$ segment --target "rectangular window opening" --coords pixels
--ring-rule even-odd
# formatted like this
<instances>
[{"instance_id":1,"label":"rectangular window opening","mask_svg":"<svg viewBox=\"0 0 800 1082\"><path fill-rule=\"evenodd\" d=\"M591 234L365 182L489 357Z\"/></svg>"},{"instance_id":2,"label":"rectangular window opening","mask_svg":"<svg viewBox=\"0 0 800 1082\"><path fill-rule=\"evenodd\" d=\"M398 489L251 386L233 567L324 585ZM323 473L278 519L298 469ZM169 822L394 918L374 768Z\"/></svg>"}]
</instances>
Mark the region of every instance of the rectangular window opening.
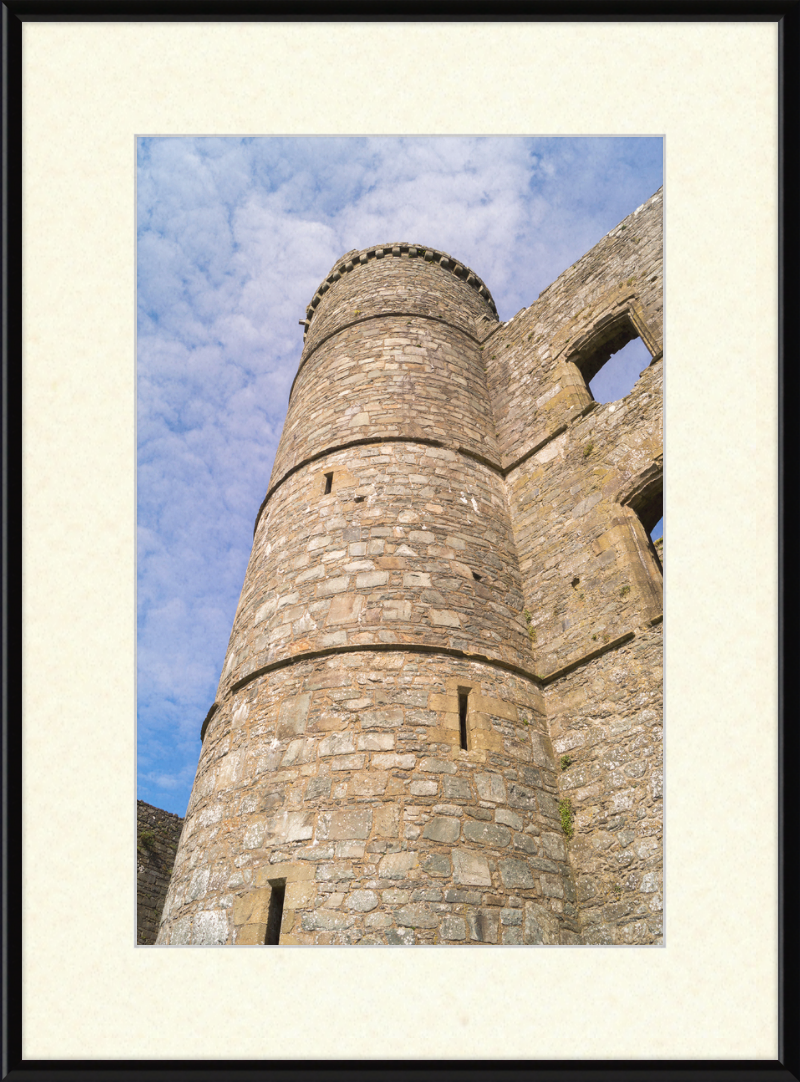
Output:
<instances>
[{"instance_id":1,"label":"rectangular window opening","mask_svg":"<svg viewBox=\"0 0 800 1082\"><path fill-rule=\"evenodd\" d=\"M578 368L593 399L599 403L607 403L620 400L631 392L641 374L653 361L652 355L628 316L603 320L588 340L569 358Z\"/></svg>"},{"instance_id":2,"label":"rectangular window opening","mask_svg":"<svg viewBox=\"0 0 800 1082\"><path fill-rule=\"evenodd\" d=\"M280 945L280 934L285 896L286 880L279 880L271 883L271 893L268 912L265 941L265 945Z\"/></svg>"},{"instance_id":3,"label":"rectangular window opening","mask_svg":"<svg viewBox=\"0 0 800 1082\"><path fill-rule=\"evenodd\" d=\"M617 401L627 396L633 389L643 371L651 364L652 358L643 341L637 336L611 356L588 384L592 397L599 403L607 403Z\"/></svg>"},{"instance_id":4,"label":"rectangular window opening","mask_svg":"<svg viewBox=\"0 0 800 1082\"><path fill-rule=\"evenodd\" d=\"M332 490L333 473L325 473L325 483L324 494L329 494Z\"/></svg>"},{"instance_id":5,"label":"rectangular window opening","mask_svg":"<svg viewBox=\"0 0 800 1082\"><path fill-rule=\"evenodd\" d=\"M458 694L459 712L460 746L462 750L468 750L467 716L468 710L468 701L469 689L465 689L459 688Z\"/></svg>"}]
</instances>

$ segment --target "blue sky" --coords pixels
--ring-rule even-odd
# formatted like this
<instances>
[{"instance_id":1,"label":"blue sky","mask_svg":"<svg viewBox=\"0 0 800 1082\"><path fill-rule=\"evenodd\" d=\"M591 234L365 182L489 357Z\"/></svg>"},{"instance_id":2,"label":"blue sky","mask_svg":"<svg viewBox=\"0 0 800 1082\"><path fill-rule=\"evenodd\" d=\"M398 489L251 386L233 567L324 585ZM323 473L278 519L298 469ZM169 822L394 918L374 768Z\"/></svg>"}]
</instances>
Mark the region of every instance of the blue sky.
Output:
<instances>
[{"instance_id":1,"label":"blue sky","mask_svg":"<svg viewBox=\"0 0 800 1082\"><path fill-rule=\"evenodd\" d=\"M661 138L357 137L140 138L137 163L138 315L138 654L138 796L147 802L184 815L200 750L199 727L214 698L250 550L254 518L264 496L302 346L301 317L319 282L344 252L391 240L417 241L448 252L474 269L492 291L501 321L509 319L662 185ZM650 359L630 343L625 380ZM613 400L617 385L592 385L598 401Z\"/></svg>"}]
</instances>

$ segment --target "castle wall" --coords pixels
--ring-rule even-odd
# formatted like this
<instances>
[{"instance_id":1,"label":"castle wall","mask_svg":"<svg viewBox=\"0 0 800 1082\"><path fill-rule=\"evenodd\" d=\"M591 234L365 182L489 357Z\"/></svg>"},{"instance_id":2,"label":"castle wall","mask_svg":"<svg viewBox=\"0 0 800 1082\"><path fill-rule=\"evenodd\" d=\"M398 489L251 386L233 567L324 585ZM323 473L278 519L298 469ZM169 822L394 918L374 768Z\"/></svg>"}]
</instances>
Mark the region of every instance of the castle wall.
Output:
<instances>
[{"instance_id":1,"label":"castle wall","mask_svg":"<svg viewBox=\"0 0 800 1082\"><path fill-rule=\"evenodd\" d=\"M281 898L280 943L655 943L660 937L660 674L661 562L645 525L661 497L661 198L659 192L508 324L498 325L491 295L477 276L449 256L405 244L350 253L338 261L308 308L303 353L267 494L257 516L252 551L215 703L204 724L202 751L158 942L264 944ZM608 355L639 333L654 359L624 400L599 407L586 386Z\"/></svg>"},{"instance_id":2,"label":"castle wall","mask_svg":"<svg viewBox=\"0 0 800 1082\"><path fill-rule=\"evenodd\" d=\"M660 499L663 437L661 194L657 193L541 295L537 302L483 342L502 456L535 673L545 682L548 728L558 761L559 801L568 802L576 820L568 848L577 890L581 935L586 943L656 943L661 941L661 693L662 545L652 546L637 506ZM616 402L595 404L586 384L602 361L637 331L654 357L628 395Z\"/></svg>"},{"instance_id":3,"label":"castle wall","mask_svg":"<svg viewBox=\"0 0 800 1082\"><path fill-rule=\"evenodd\" d=\"M594 407L588 414L578 415L565 431L508 474L507 485L526 610L529 617L536 672L545 679L592 652L662 615L662 573L645 530L635 511L623 502L642 476L660 474L662 449L662 360L648 366L626 399Z\"/></svg>"},{"instance_id":4,"label":"castle wall","mask_svg":"<svg viewBox=\"0 0 800 1082\"><path fill-rule=\"evenodd\" d=\"M176 815L154 807L142 801L137 801L137 944L149 945L155 942L173 867L177 848L184 820Z\"/></svg>"}]
</instances>

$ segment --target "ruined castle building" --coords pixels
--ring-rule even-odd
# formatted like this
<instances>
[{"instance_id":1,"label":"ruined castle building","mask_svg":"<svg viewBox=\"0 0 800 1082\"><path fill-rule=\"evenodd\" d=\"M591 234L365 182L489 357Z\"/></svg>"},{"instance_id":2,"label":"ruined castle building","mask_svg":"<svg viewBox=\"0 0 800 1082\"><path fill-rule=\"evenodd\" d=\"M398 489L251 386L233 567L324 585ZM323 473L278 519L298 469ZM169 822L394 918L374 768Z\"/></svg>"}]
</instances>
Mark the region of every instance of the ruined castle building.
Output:
<instances>
[{"instance_id":1,"label":"ruined castle building","mask_svg":"<svg viewBox=\"0 0 800 1082\"><path fill-rule=\"evenodd\" d=\"M648 535L662 511L662 203L659 191L507 324L499 323L489 290L472 270L443 253L404 242L350 252L338 261L306 309L304 346L269 487L256 519L253 546L216 699L203 726L202 750L157 942L165 944L655 944L661 942L661 561ZM587 384L612 353L638 335L653 358L625 399L605 405L595 403Z\"/></svg>"}]
</instances>

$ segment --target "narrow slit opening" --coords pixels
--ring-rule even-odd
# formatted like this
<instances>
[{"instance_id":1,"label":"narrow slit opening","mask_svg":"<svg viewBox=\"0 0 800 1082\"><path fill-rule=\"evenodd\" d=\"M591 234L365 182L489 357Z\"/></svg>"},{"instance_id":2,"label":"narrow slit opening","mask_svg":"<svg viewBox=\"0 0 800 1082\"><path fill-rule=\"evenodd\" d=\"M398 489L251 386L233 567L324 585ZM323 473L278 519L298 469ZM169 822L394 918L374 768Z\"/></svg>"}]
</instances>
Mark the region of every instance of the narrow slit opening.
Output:
<instances>
[{"instance_id":1,"label":"narrow slit opening","mask_svg":"<svg viewBox=\"0 0 800 1082\"><path fill-rule=\"evenodd\" d=\"M285 896L285 880L271 884L272 888L269 905L265 941L265 945L279 945L281 927Z\"/></svg>"},{"instance_id":2,"label":"narrow slit opening","mask_svg":"<svg viewBox=\"0 0 800 1082\"><path fill-rule=\"evenodd\" d=\"M468 750L467 727L468 699L469 689L459 689L458 695L459 707L460 746L462 750Z\"/></svg>"},{"instance_id":3,"label":"narrow slit opening","mask_svg":"<svg viewBox=\"0 0 800 1082\"><path fill-rule=\"evenodd\" d=\"M662 516L650 532L650 541L653 547L658 563L663 575L664 555L663 520Z\"/></svg>"},{"instance_id":4,"label":"narrow slit opening","mask_svg":"<svg viewBox=\"0 0 800 1082\"><path fill-rule=\"evenodd\" d=\"M650 470L653 475L626 501L635 513L644 531L647 545L657 565L659 571L663 576L663 475Z\"/></svg>"},{"instance_id":5,"label":"narrow slit opening","mask_svg":"<svg viewBox=\"0 0 800 1082\"><path fill-rule=\"evenodd\" d=\"M662 492L658 491L652 495L648 501L634 508L645 531L649 548L656 561L659 570L663 575L663 513Z\"/></svg>"},{"instance_id":6,"label":"narrow slit opening","mask_svg":"<svg viewBox=\"0 0 800 1082\"><path fill-rule=\"evenodd\" d=\"M328 494L332 491L332 487L333 473L325 473L325 483L324 494Z\"/></svg>"}]
</instances>

